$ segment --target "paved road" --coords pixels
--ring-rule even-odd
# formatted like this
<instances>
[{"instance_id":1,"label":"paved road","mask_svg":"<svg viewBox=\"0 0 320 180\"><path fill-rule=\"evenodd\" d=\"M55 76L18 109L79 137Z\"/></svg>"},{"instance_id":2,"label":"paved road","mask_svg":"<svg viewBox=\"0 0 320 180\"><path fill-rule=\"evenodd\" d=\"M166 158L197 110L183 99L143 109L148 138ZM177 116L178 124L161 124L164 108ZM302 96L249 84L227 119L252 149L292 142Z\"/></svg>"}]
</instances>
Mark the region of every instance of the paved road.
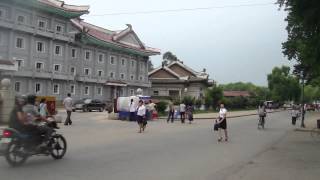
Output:
<instances>
[{"instance_id":1,"label":"paved road","mask_svg":"<svg viewBox=\"0 0 320 180\"><path fill-rule=\"evenodd\" d=\"M178 123L168 124L163 121L151 122L145 134L137 133L137 124L128 122L103 120L104 113L73 113L74 126L64 127L60 130L66 136L69 147L66 157L58 161L53 160L49 157L34 157L28 160L24 166L17 168L10 168L4 159L0 159L0 177L7 180L31 179L36 180L40 179L53 180L59 179L70 180L127 180L150 180L174 180L178 179L185 180L200 180L225 179L226 175L236 171L257 156L285 137L286 133L293 128L289 126L288 112L281 112L268 115L266 129L260 132L256 127L257 117L246 117L231 119L228 122L230 133L230 143L217 143L215 135L211 132L212 120L200 120L191 125Z\"/></svg>"}]
</instances>

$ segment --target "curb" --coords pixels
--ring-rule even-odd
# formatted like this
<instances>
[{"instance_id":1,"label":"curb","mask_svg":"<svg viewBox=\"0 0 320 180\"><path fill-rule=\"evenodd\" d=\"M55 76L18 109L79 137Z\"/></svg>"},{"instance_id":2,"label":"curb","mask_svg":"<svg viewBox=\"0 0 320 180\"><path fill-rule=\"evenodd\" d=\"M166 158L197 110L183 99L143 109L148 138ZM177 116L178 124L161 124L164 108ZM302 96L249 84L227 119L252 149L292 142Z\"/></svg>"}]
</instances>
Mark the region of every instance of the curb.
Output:
<instances>
[{"instance_id":1,"label":"curb","mask_svg":"<svg viewBox=\"0 0 320 180\"><path fill-rule=\"evenodd\" d=\"M258 113L253 113L251 114L237 115L233 116L229 116L227 117L228 119L233 118L243 117L250 116L258 115ZM209 120L216 119L216 117L207 117L205 118L194 118L192 119L203 120ZM279 112L286 111L284 110L276 110L278 111L268 112L266 113L269 114ZM157 118L160 119L167 119L167 117L159 117L161 118Z\"/></svg>"}]
</instances>

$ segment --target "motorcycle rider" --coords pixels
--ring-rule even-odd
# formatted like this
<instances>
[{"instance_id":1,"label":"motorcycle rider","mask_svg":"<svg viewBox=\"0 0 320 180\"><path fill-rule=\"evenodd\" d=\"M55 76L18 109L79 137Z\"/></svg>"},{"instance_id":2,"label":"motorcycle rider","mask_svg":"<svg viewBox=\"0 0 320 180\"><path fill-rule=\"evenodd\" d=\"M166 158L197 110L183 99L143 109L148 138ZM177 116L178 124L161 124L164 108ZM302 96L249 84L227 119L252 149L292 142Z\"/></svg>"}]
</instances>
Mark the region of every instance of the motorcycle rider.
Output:
<instances>
[{"instance_id":1,"label":"motorcycle rider","mask_svg":"<svg viewBox=\"0 0 320 180\"><path fill-rule=\"evenodd\" d=\"M12 128L17 130L22 133L25 133L26 131L26 116L22 109L23 107L26 103L26 97L22 96L16 96L15 99L15 106L11 112L9 122L9 128Z\"/></svg>"},{"instance_id":2,"label":"motorcycle rider","mask_svg":"<svg viewBox=\"0 0 320 180\"><path fill-rule=\"evenodd\" d=\"M27 133L34 135L40 135L44 134L45 135L45 139L48 140L50 136L53 131L52 128L51 128L46 125L41 125L41 122L48 122L46 118L46 117L41 116L41 115L38 110L37 106L35 106L36 100L36 96L34 95L31 95L27 96L27 103L22 109L25 114L26 114L27 128L26 128L28 132Z\"/></svg>"}]
</instances>

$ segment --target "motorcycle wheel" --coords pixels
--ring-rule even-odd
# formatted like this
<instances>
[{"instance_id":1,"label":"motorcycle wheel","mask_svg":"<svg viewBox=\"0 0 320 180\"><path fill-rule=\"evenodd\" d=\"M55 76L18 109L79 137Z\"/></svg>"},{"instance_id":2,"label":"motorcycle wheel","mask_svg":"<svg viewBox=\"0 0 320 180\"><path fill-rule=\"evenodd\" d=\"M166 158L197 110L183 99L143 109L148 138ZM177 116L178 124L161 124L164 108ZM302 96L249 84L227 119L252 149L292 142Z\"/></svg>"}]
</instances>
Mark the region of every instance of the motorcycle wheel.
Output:
<instances>
[{"instance_id":1,"label":"motorcycle wheel","mask_svg":"<svg viewBox=\"0 0 320 180\"><path fill-rule=\"evenodd\" d=\"M6 160L10 165L14 167L22 165L27 159L28 157L28 155L23 152L24 148L23 146L22 146L18 143L14 141L8 145L8 146L6 150L5 156Z\"/></svg>"},{"instance_id":2,"label":"motorcycle wheel","mask_svg":"<svg viewBox=\"0 0 320 180\"><path fill-rule=\"evenodd\" d=\"M51 141L50 145L51 143L51 152L50 152L52 157L55 159L62 159L64 156L67 150L67 144L65 138L61 135L56 135L52 137Z\"/></svg>"}]
</instances>

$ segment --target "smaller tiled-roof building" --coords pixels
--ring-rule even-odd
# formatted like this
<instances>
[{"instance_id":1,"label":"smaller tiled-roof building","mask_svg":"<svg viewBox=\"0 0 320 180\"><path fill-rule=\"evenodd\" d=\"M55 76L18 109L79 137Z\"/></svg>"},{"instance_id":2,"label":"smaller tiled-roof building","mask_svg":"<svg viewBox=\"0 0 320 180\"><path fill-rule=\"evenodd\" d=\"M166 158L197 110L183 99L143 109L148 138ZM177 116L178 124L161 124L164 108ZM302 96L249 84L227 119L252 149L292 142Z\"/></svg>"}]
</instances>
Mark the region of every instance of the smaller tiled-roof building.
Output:
<instances>
[{"instance_id":1,"label":"smaller tiled-roof building","mask_svg":"<svg viewBox=\"0 0 320 180\"><path fill-rule=\"evenodd\" d=\"M154 98L160 97L164 97L174 99L180 99L185 96L189 96L193 97L197 99L200 98L200 99L204 97L205 89L213 85L213 81L209 79L209 75L205 72L205 68L203 71L199 72L192 69L186 65L181 61L174 61L163 65L149 72L149 78L152 84L151 93L150 93Z\"/></svg>"},{"instance_id":2,"label":"smaller tiled-roof building","mask_svg":"<svg viewBox=\"0 0 320 180\"><path fill-rule=\"evenodd\" d=\"M247 91L223 91L224 98L225 97L231 97L229 98L236 97L251 97L251 94Z\"/></svg>"}]
</instances>

